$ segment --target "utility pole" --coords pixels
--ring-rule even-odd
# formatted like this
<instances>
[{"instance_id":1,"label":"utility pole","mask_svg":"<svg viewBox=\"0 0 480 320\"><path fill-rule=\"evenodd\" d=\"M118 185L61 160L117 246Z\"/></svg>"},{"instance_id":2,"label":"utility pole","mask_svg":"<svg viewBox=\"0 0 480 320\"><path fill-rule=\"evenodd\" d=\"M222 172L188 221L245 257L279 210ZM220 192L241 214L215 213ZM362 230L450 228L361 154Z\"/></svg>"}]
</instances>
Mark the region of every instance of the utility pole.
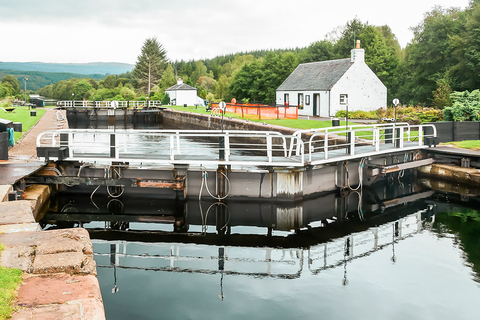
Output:
<instances>
[{"instance_id":1,"label":"utility pole","mask_svg":"<svg viewBox=\"0 0 480 320\"><path fill-rule=\"evenodd\" d=\"M26 76L24 79L25 86L24 84L24 93L25 99L24 97L25 104L27 103L26 92L26 83L28 79Z\"/></svg>"}]
</instances>

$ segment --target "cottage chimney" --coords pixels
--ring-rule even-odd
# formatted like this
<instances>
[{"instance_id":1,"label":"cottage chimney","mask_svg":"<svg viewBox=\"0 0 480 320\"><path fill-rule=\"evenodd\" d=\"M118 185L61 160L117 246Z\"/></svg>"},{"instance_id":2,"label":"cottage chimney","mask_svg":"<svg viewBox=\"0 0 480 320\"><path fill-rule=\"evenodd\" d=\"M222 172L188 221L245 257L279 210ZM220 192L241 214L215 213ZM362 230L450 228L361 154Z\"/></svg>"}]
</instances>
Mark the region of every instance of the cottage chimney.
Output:
<instances>
[{"instance_id":1,"label":"cottage chimney","mask_svg":"<svg viewBox=\"0 0 480 320\"><path fill-rule=\"evenodd\" d=\"M183 81L180 77L179 79L178 77L177 82L178 85L183 84Z\"/></svg>"},{"instance_id":2,"label":"cottage chimney","mask_svg":"<svg viewBox=\"0 0 480 320\"><path fill-rule=\"evenodd\" d=\"M354 63L358 63L356 62L363 63L364 63L365 59L365 53L364 49L360 48L360 40L356 40L356 45L355 49L352 49L351 52L351 62Z\"/></svg>"}]
</instances>

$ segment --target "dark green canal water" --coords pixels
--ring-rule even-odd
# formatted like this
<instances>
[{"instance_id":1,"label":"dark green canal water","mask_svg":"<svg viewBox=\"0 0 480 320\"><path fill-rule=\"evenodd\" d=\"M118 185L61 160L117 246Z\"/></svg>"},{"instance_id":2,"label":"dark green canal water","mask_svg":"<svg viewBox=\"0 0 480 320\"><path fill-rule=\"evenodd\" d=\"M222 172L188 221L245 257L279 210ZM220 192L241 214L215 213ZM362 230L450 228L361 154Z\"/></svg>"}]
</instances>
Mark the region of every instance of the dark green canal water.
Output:
<instances>
[{"instance_id":1,"label":"dark green canal water","mask_svg":"<svg viewBox=\"0 0 480 320\"><path fill-rule=\"evenodd\" d=\"M283 207L269 203L228 202L224 204L194 201L180 204L151 198L112 200L97 194L92 204L88 196L66 196L58 200L59 212L52 212L45 217L46 228L80 225L90 230L107 319L402 319L479 319L480 312L480 198L430 190L421 185L392 187L387 185L359 193L323 195L294 207Z\"/></svg>"}]
</instances>

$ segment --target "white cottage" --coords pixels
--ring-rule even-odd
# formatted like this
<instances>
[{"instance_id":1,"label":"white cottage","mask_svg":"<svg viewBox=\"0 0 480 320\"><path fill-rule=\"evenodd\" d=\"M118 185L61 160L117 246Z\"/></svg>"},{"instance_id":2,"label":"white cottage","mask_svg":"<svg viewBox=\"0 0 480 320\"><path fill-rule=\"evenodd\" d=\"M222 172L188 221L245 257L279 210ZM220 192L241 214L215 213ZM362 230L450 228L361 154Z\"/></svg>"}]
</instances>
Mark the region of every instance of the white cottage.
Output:
<instances>
[{"instance_id":1,"label":"white cottage","mask_svg":"<svg viewBox=\"0 0 480 320\"><path fill-rule=\"evenodd\" d=\"M365 50L360 48L360 42L358 39L356 48L351 50L351 58L342 59L300 64L276 90L276 104L283 105L299 106L299 115L311 115L325 117L335 116L336 112L348 108L349 112L358 110L371 111L386 107L387 101L387 88L367 65L365 61Z\"/></svg>"},{"instance_id":2,"label":"white cottage","mask_svg":"<svg viewBox=\"0 0 480 320\"><path fill-rule=\"evenodd\" d=\"M165 90L165 93L168 93L170 98L170 103L173 105L183 106L184 105L192 106L198 104L199 102L197 95L197 89L189 85L183 83L183 80L179 78L177 81L177 84Z\"/></svg>"}]
</instances>

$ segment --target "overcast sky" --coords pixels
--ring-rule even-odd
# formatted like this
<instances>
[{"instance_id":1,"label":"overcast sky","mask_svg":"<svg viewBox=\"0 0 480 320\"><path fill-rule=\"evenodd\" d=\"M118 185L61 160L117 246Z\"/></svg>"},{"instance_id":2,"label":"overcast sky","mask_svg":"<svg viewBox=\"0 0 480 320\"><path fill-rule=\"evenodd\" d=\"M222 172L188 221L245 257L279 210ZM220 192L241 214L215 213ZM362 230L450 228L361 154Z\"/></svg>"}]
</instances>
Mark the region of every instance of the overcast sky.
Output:
<instances>
[{"instance_id":1,"label":"overcast sky","mask_svg":"<svg viewBox=\"0 0 480 320\"><path fill-rule=\"evenodd\" d=\"M436 5L465 8L470 0L334 0L330 1L320 0L162 0L0 0L0 62L54 62L65 63L114 62L135 63L145 39L155 36L167 51L168 58L172 60L212 58L218 55L261 49L271 49L304 47L316 41L325 39L325 35L355 17L372 25L389 25L403 48L412 40L413 35L409 28L419 24L425 13Z\"/></svg>"}]
</instances>

